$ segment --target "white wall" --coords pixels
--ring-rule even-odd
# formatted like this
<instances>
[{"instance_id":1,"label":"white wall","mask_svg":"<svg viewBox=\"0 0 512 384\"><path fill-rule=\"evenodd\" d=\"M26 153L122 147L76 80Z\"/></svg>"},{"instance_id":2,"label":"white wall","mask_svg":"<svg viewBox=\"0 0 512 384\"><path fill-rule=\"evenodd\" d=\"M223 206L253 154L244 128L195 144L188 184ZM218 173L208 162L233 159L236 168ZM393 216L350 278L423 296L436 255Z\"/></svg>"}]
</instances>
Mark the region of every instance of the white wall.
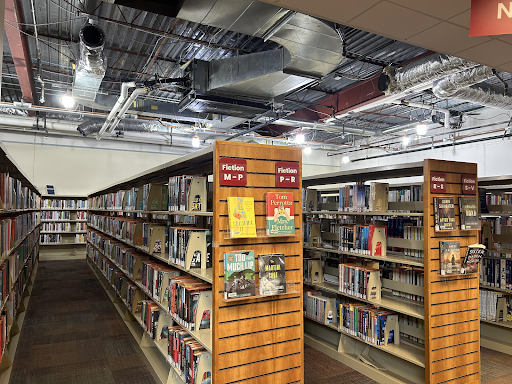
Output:
<instances>
[{"instance_id":1,"label":"white wall","mask_svg":"<svg viewBox=\"0 0 512 384\"><path fill-rule=\"evenodd\" d=\"M90 138L50 136L46 139L44 135L31 133L1 132L0 139L13 159L24 173L42 193L46 193L46 184L54 185L57 194L64 195L86 195L151 168L170 161L189 152L192 148L171 147L163 145L141 144L118 141L104 140L98 141ZM335 164L339 159L326 157L326 152L313 150L312 154L303 156L303 172L304 176L331 172L339 170L339 166Z\"/></svg>"}]
</instances>

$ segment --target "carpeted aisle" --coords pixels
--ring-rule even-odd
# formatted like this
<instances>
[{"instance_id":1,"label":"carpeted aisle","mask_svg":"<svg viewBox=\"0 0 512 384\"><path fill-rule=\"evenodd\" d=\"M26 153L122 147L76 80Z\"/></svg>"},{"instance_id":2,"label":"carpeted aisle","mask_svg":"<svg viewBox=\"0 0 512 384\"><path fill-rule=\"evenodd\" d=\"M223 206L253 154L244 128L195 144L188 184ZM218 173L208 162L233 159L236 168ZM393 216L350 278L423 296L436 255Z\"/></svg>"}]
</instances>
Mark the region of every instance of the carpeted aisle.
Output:
<instances>
[{"instance_id":1,"label":"carpeted aisle","mask_svg":"<svg viewBox=\"0 0 512 384\"><path fill-rule=\"evenodd\" d=\"M140 349L99 282L84 259L68 261L45 261L40 263L22 330L9 384L152 384L156 383Z\"/></svg>"}]
</instances>

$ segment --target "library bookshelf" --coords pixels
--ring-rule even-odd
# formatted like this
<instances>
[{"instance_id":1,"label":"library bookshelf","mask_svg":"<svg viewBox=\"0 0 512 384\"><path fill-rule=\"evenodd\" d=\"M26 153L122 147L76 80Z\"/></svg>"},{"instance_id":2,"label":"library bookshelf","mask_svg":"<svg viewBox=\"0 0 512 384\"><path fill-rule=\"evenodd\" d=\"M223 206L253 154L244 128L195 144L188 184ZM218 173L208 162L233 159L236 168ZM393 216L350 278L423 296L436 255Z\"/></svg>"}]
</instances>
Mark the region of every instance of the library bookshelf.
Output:
<instances>
[{"instance_id":1,"label":"library bookshelf","mask_svg":"<svg viewBox=\"0 0 512 384\"><path fill-rule=\"evenodd\" d=\"M80 259L85 258L85 249L86 243L85 239L87 232L87 197L83 196L49 195L42 196L41 211L41 230L40 234L41 256L41 260L57 260Z\"/></svg>"},{"instance_id":2,"label":"library bookshelf","mask_svg":"<svg viewBox=\"0 0 512 384\"><path fill-rule=\"evenodd\" d=\"M176 269L184 276L189 275L210 286L212 291L201 292L197 303L196 326L195 330L183 329L187 337L204 348L198 359L197 381L210 376L213 383L243 382L252 383L303 383L302 254L302 215L298 213L302 207L300 178L302 154L300 148L287 148L235 142L216 141L214 145L177 159L91 194L88 209L87 261L102 282L133 335L139 342L150 363L162 383L173 384L187 383L187 379L175 366L168 354L167 341L152 337L140 322L141 314L137 302L152 300L162 311L154 334L160 334L161 326L183 325L183 319L168 309L170 304L150 293L142 281L133 276L110 250L130 248L153 261L157 261ZM224 300L224 253L252 249L255 254L283 253L286 260L286 282L296 288L282 295ZM154 252L154 246L162 234L161 227L170 228L187 225L191 230L208 228L211 232L211 266L201 264L201 268L188 268L189 260L187 255L183 265L171 262L168 252ZM178 211L162 209L161 201L152 199L159 194L159 186L170 183L169 177L195 175L208 177L207 210L198 211ZM265 192L293 192L295 215L295 235L275 237L264 236L266 226ZM229 238L227 197L253 197L257 234L254 238ZM224 159L242 161L246 164L244 185L222 185L219 165ZM292 187L276 187L276 166L278 162L294 163L298 170L298 183ZM138 188L141 192L147 186L147 201L158 201L158 210L141 209L139 192L132 205L128 191ZM151 228L147 244L139 244L136 239L141 228ZM200 329L198 321L200 314L210 313L210 329ZM133 300L128 300L126 284L138 287ZM121 227L132 228L135 234L130 238L130 230L114 230ZM119 201L114 200L121 195L119 191L125 191ZM113 196L108 202L101 196ZM124 274L123 283L116 279ZM110 220L117 220L111 229ZM169 233L169 248L173 241Z\"/></svg>"},{"instance_id":3,"label":"library bookshelf","mask_svg":"<svg viewBox=\"0 0 512 384\"><path fill-rule=\"evenodd\" d=\"M12 187L3 189L0 193L0 225L4 231L15 226L17 235L13 237L2 237L0 255L0 277L5 282L0 290L0 320L2 336L5 340L5 344L1 345L0 376L0 384L9 384L13 361L19 342L20 333L24 322L26 310L29 301L38 267L39 253L40 205L40 193L21 171L0 142L0 183L4 186L8 185Z\"/></svg>"},{"instance_id":4,"label":"library bookshelf","mask_svg":"<svg viewBox=\"0 0 512 384\"><path fill-rule=\"evenodd\" d=\"M303 283L305 287L323 292L324 296L337 297L340 302L347 300L369 304L398 316L398 326L393 322L395 344L376 345L351 333L335 322L318 320L305 312L305 343L354 368L380 383L480 383L480 336L478 276L474 274L451 276L440 276L440 241L459 241L462 256L468 245L478 242L479 230L465 231L459 230L436 232L434 228L434 197L454 196L456 227L460 228L458 198L462 193L462 174L477 175L477 164L432 160L422 162L391 166L386 166L307 177L303 178L303 187L320 190L322 200L310 206L306 197L304 220L310 231L316 231L313 238L308 232L308 243L304 248L304 257L321 258L325 264L323 273L336 275L338 268L331 268L329 262L341 257L352 258L357 263L380 261L379 268L383 271L387 262L413 270L419 270L424 277L422 286L382 278L380 299L362 300L339 290L338 284L328 283L321 279L313 283ZM415 240L387 237L387 245L399 250L404 249L423 252L423 257L408 257L401 251L387 251L386 257L345 251L328 245L330 241L336 241L340 238L338 233L343 224L358 225L373 223L383 225L389 220L396 218L422 218L423 240ZM390 190L403 188L403 178L416 177L421 181L407 185L421 184L423 188L423 201L390 202L387 212L354 212L338 211L338 190L331 189L344 184L363 184L370 181L387 180ZM430 177L436 172L443 172L446 178L446 190L444 194L432 194L430 188ZM423 301L414 301L392 294L393 290L423 297Z\"/></svg>"},{"instance_id":5,"label":"library bookshelf","mask_svg":"<svg viewBox=\"0 0 512 384\"><path fill-rule=\"evenodd\" d=\"M481 346L512 355L512 321L506 317L511 304L512 294L512 287L507 278L504 285L500 276L504 272L504 276L510 276L506 273L512 269L512 233L510 229L512 214L512 205L510 201L501 202L493 201L488 197L495 196L509 196L512 192L512 175L506 175L502 176L479 178L479 184L484 190L487 203L485 213L481 208L480 216L483 223L482 242L488 242L488 253L481 266L480 281L480 291L493 296L486 297L487 309L482 302L481 313ZM493 281L489 269L495 266L501 270ZM484 264L484 262L491 262L497 264L490 265Z\"/></svg>"}]
</instances>

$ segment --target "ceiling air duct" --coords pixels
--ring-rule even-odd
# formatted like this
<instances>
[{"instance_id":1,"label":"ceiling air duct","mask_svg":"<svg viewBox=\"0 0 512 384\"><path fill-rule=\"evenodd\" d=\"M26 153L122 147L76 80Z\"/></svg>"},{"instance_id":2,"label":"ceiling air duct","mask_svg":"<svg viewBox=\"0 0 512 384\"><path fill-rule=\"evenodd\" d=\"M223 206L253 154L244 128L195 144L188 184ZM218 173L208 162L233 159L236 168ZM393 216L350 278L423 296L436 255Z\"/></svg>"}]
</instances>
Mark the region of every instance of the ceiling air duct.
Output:
<instances>
[{"instance_id":1,"label":"ceiling air duct","mask_svg":"<svg viewBox=\"0 0 512 384\"><path fill-rule=\"evenodd\" d=\"M88 106L94 102L101 83L106 71L107 66L103 51L105 40L105 35L102 29L97 26L91 24L87 24L80 30L80 56L76 66L73 87L73 98L80 104Z\"/></svg>"},{"instance_id":2,"label":"ceiling air duct","mask_svg":"<svg viewBox=\"0 0 512 384\"><path fill-rule=\"evenodd\" d=\"M432 89L435 96L441 98L454 98L463 101L478 104L483 106L499 108L507 110L512 110L512 97L506 94L503 88L486 84L477 84L495 76L495 71L489 67L481 65L447 76L435 82Z\"/></svg>"},{"instance_id":3,"label":"ceiling air duct","mask_svg":"<svg viewBox=\"0 0 512 384\"><path fill-rule=\"evenodd\" d=\"M439 53L427 57L423 59L399 68L389 67L384 68L378 82L378 86L379 90L387 95L396 95L433 81L440 79L446 76L468 68L474 67L478 64L459 58Z\"/></svg>"}]
</instances>

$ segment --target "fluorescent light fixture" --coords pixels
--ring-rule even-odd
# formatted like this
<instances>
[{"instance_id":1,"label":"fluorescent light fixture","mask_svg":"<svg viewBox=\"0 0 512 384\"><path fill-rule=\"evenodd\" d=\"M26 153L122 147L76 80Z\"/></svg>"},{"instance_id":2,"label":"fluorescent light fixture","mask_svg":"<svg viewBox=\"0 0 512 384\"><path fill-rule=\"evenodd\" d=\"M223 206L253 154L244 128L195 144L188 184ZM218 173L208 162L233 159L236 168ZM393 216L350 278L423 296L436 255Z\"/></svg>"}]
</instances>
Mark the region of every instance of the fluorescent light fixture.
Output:
<instances>
[{"instance_id":1,"label":"fluorescent light fixture","mask_svg":"<svg viewBox=\"0 0 512 384\"><path fill-rule=\"evenodd\" d=\"M66 109L70 109L74 108L75 104L75 101L71 93L70 92L66 92L65 94L61 96L60 100L62 104Z\"/></svg>"},{"instance_id":2,"label":"fluorescent light fixture","mask_svg":"<svg viewBox=\"0 0 512 384\"><path fill-rule=\"evenodd\" d=\"M191 143L192 141L192 147L197 148L199 148L200 144L200 139L196 132L192 138Z\"/></svg>"},{"instance_id":3,"label":"fluorescent light fixture","mask_svg":"<svg viewBox=\"0 0 512 384\"><path fill-rule=\"evenodd\" d=\"M309 144L308 143L304 149L304 153L307 155L311 154L312 150Z\"/></svg>"},{"instance_id":4,"label":"fluorescent light fixture","mask_svg":"<svg viewBox=\"0 0 512 384\"><path fill-rule=\"evenodd\" d=\"M423 123L419 123L416 127L416 133L421 136L425 135L427 131L427 126Z\"/></svg>"},{"instance_id":5,"label":"fluorescent light fixture","mask_svg":"<svg viewBox=\"0 0 512 384\"><path fill-rule=\"evenodd\" d=\"M348 164L350 161L350 160L349 156L345 155L346 156L343 156L341 161L343 165L344 164Z\"/></svg>"},{"instance_id":6,"label":"fluorescent light fixture","mask_svg":"<svg viewBox=\"0 0 512 384\"><path fill-rule=\"evenodd\" d=\"M303 131L301 130L299 131L298 131L295 137L295 141L297 144L301 144L305 142L305 135Z\"/></svg>"},{"instance_id":7,"label":"fluorescent light fixture","mask_svg":"<svg viewBox=\"0 0 512 384\"><path fill-rule=\"evenodd\" d=\"M262 37L265 43L268 40L276 33L287 23L298 13L295 11L288 11L281 19L276 22L276 24L271 27Z\"/></svg>"},{"instance_id":8,"label":"fluorescent light fixture","mask_svg":"<svg viewBox=\"0 0 512 384\"><path fill-rule=\"evenodd\" d=\"M409 145L410 139L407 135L404 135L402 139L402 143L404 147L407 147Z\"/></svg>"}]
</instances>

